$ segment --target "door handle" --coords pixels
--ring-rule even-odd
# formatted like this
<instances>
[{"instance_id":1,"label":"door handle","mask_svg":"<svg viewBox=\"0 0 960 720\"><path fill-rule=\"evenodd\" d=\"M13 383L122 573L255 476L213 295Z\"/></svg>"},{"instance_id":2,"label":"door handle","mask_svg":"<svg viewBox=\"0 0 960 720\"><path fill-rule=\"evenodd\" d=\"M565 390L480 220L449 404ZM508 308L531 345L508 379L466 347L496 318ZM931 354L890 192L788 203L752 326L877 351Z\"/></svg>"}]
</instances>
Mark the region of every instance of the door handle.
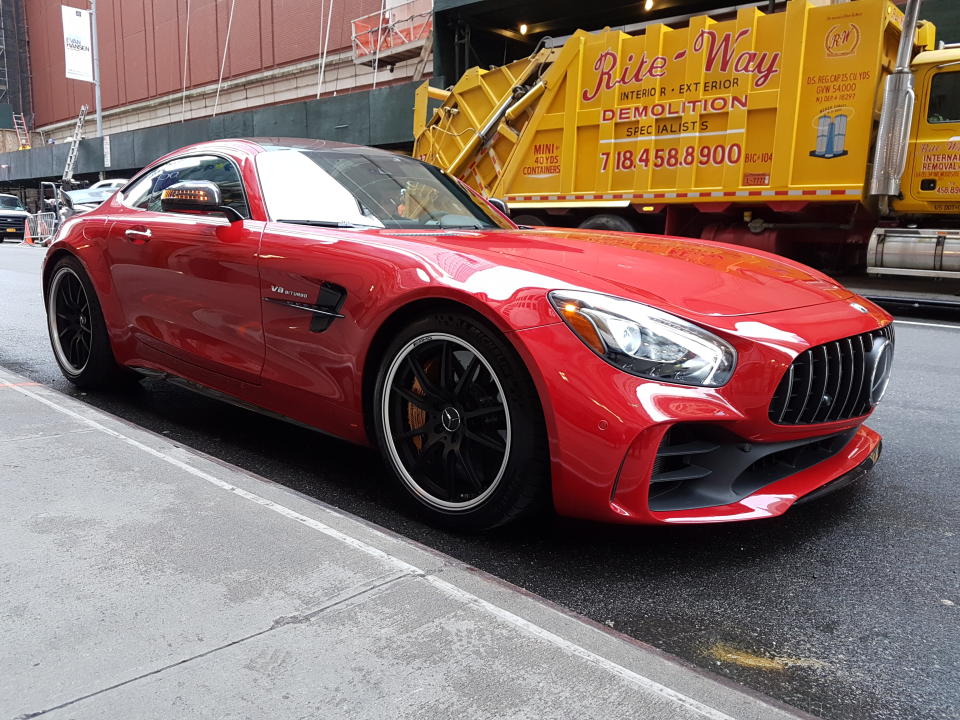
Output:
<instances>
[{"instance_id":1,"label":"door handle","mask_svg":"<svg viewBox=\"0 0 960 720\"><path fill-rule=\"evenodd\" d=\"M127 229L124 234L127 239L134 242L146 242L150 240L152 236L151 230L147 229L139 230L135 229Z\"/></svg>"}]
</instances>

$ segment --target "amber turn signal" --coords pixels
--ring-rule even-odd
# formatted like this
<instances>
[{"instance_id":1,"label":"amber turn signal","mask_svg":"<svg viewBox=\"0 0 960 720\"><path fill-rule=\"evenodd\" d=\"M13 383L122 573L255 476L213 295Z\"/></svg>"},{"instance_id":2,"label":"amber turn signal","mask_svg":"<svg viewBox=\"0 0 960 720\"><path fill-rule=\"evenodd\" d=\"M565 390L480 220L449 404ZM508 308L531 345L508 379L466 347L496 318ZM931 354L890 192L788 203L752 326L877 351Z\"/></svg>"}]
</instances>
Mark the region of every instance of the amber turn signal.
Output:
<instances>
[{"instance_id":1,"label":"amber turn signal","mask_svg":"<svg viewBox=\"0 0 960 720\"><path fill-rule=\"evenodd\" d=\"M203 190L180 188L169 188L162 191L161 200L183 200L201 203L210 203L210 198L207 192Z\"/></svg>"},{"instance_id":2,"label":"amber turn signal","mask_svg":"<svg viewBox=\"0 0 960 720\"><path fill-rule=\"evenodd\" d=\"M574 303L565 303L562 307L562 313L564 318L575 332L590 346L601 355L605 353L606 349L594 325L590 319L580 312L580 307Z\"/></svg>"}]
</instances>

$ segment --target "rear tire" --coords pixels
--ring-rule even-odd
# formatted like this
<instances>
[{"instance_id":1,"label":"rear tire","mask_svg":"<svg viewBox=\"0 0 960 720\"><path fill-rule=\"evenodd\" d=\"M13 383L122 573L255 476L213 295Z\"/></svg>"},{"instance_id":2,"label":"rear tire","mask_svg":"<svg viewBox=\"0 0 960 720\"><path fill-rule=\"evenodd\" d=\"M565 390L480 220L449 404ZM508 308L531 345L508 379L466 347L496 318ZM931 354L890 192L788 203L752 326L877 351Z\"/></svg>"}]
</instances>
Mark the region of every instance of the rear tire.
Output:
<instances>
[{"instance_id":1,"label":"rear tire","mask_svg":"<svg viewBox=\"0 0 960 720\"><path fill-rule=\"evenodd\" d=\"M115 361L103 315L93 286L79 261L71 256L64 256L55 265L51 272L45 295L48 320L48 331L55 359L67 380L81 388L101 388L115 383L128 381L130 373L119 366Z\"/></svg>"},{"instance_id":2,"label":"rear tire","mask_svg":"<svg viewBox=\"0 0 960 720\"><path fill-rule=\"evenodd\" d=\"M635 233L638 231L636 226L627 219L618 215L607 213L602 213L591 216L581 223L578 227L582 229L602 230L611 231Z\"/></svg>"},{"instance_id":3,"label":"rear tire","mask_svg":"<svg viewBox=\"0 0 960 720\"><path fill-rule=\"evenodd\" d=\"M546 435L538 396L525 367L511 346L496 330L463 313L435 313L414 322L402 330L384 353L374 393L374 423L377 442L403 494L430 522L461 531L485 530L513 521L546 504L549 486Z\"/></svg>"}]
</instances>

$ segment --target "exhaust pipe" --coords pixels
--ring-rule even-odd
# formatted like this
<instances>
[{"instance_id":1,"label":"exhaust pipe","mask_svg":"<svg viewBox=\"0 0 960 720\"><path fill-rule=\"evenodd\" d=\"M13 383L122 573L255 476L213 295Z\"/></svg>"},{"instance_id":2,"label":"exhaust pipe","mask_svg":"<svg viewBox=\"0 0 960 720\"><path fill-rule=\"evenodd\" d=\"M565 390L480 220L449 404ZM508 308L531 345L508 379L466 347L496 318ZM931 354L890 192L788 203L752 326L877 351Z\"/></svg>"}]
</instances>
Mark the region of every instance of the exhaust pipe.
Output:
<instances>
[{"instance_id":1,"label":"exhaust pipe","mask_svg":"<svg viewBox=\"0 0 960 720\"><path fill-rule=\"evenodd\" d=\"M916 34L921 0L908 0L902 30L895 69L886 79L872 172L869 189L870 194L879 197L883 214L887 211L889 198L900 195L901 180L905 167L915 97L910 62Z\"/></svg>"}]
</instances>

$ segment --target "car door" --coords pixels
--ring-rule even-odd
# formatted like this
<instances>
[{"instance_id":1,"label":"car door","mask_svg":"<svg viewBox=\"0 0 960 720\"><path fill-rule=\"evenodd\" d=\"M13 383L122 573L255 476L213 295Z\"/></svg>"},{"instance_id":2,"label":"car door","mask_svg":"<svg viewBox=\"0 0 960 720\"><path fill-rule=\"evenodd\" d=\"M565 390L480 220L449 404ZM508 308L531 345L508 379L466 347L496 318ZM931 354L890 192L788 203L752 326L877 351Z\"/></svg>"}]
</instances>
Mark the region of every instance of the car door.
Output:
<instances>
[{"instance_id":1,"label":"car door","mask_svg":"<svg viewBox=\"0 0 960 720\"><path fill-rule=\"evenodd\" d=\"M928 203L933 207L921 205L924 209L953 213L960 209L960 68L953 62L929 69L918 78L918 94L912 142L912 164L906 169L903 191L904 198L916 204Z\"/></svg>"},{"instance_id":2,"label":"car door","mask_svg":"<svg viewBox=\"0 0 960 720\"><path fill-rule=\"evenodd\" d=\"M265 223L250 219L240 171L231 159L210 154L177 158L162 165L135 182L123 196L120 211L114 214L108 236L108 252L113 280L131 332L143 344L178 360L248 382L259 382L265 351L262 326L258 263L258 248ZM215 182L221 189L224 204L234 207L245 219L232 223L221 213L202 214L161 211L160 198L162 190L179 181L200 180Z\"/></svg>"}]
</instances>

